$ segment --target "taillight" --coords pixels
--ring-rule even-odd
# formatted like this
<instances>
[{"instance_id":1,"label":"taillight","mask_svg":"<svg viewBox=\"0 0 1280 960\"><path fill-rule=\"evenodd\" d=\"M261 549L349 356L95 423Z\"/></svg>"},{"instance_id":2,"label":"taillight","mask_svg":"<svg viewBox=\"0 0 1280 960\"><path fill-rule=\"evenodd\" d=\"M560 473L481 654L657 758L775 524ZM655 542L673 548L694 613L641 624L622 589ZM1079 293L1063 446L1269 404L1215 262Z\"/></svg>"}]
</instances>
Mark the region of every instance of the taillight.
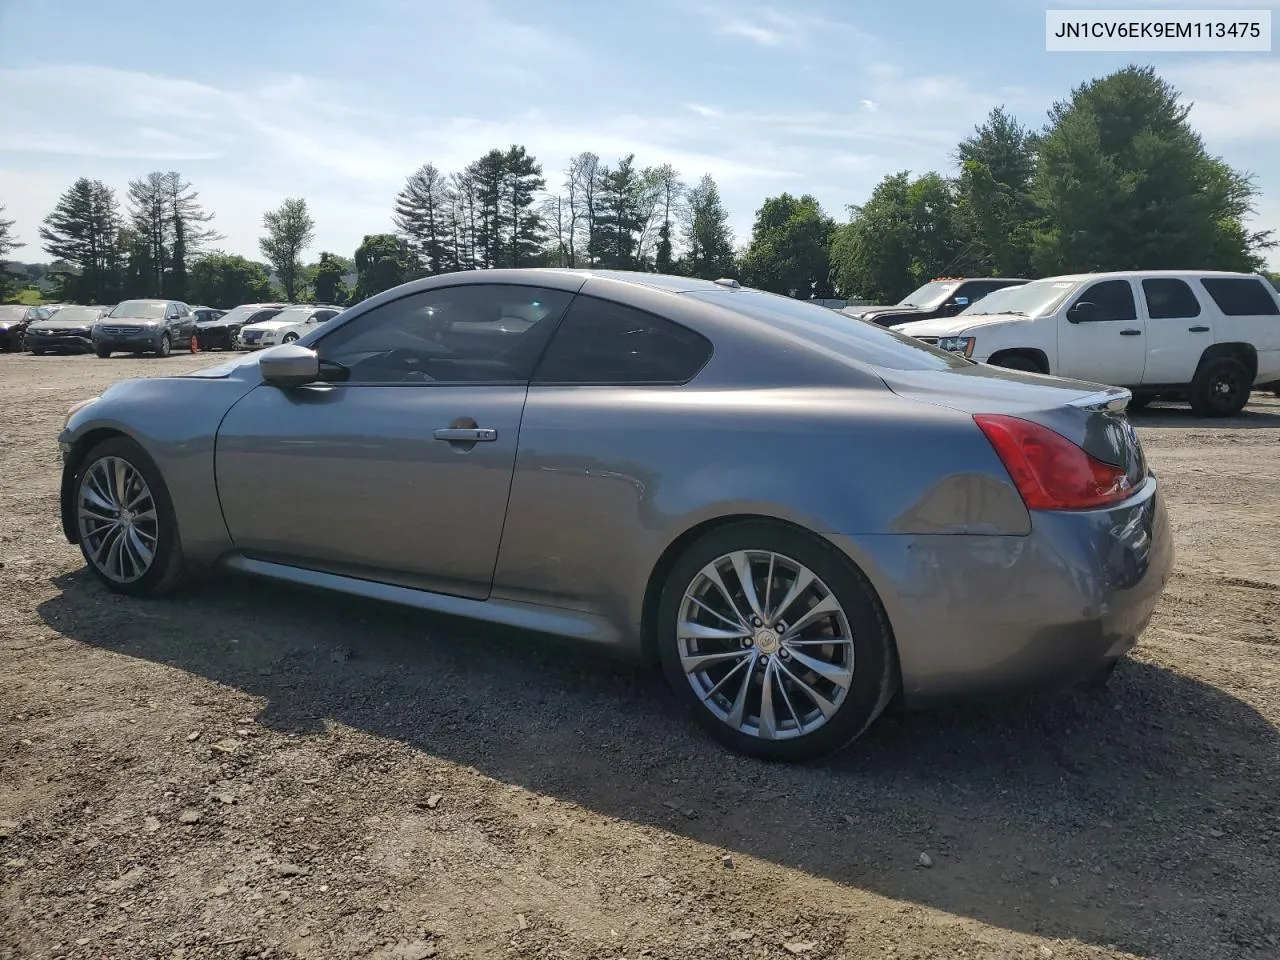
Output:
<instances>
[{"instance_id":1,"label":"taillight","mask_svg":"<svg viewBox=\"0 0 1280 960\"><path fill-rule=\"evenodd\" d=\"M979 414L974 419L993 446L1008 472L1027 507L1032 510L1079 510L1099 507L1122 500L1133 492L1130 481L1124 468L1102 462L1062 435L1037 423L1009 416Z\"/></svg>"}]
</instances>

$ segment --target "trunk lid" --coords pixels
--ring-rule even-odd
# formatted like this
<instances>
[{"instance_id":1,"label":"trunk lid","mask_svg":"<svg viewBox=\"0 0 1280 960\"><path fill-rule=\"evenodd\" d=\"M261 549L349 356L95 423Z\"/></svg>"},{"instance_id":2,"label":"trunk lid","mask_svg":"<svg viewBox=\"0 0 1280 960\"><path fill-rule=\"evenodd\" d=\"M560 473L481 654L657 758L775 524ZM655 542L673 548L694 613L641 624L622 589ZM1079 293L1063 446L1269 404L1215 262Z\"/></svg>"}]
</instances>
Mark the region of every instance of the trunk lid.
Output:
<instances>
[{"instance_id":1,"label":"trunk lid","mask_svg":"<svg viewBox=\"0 0 1280 960\"><path fill-rule=\"evenodd\" d=\"M1064 436L1098 460L1124 469L1132 486L1140 486L1147 476L1147 466L1139 439L1125 412L1132 393L1127 389L976 364L966 367L931 371L876 369L890 390L900 396L953 409L969 414L1002 414L1035 422Z\"/></svg>"}]
</instances>

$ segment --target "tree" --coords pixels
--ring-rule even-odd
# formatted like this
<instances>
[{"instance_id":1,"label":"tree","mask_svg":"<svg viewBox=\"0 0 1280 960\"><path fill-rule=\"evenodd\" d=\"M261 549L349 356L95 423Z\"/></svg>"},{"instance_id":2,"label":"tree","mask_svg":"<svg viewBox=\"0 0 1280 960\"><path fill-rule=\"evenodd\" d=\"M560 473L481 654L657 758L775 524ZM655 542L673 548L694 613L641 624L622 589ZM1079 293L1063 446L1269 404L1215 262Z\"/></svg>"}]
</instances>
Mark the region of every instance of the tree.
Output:
<instances>
[{"instance_id":1,"label":"tree","mask_svg":"<svg viewBox=\"0 0 1280 960\"><path fill-rule=\"evenodd\" d=\"M190 274L190 295L194 302L229 309L241 304L260 302L272 299L271 285L266 267L241 256L222 253L210 253L193 262Z\"/></svg>"},{"instance_id":2,"label":"tree","mask_svg":"<svg viewBox=\"0 0 1280 960\"><path fill-rule=\"evenodd\" d=\"M1201 139L1187 123L1189 107L1180 102L1180 93L1148 67L1131 66L1077 87L1069 99L1053 105L1049 125L1037 144L1038 161L1033 196L1044 215L1043 226L1036 231L1034 253L1037 266L1046 273L1104 270L1179 268L1251 270L1261 265L1260 252L1275 246L1269 232L1250 232L1245 225L1257 195L1253 179L1207 153Z\"/></svg>"},{"instance_id":3,"label":"tree","mask_svg":"<svg viewBox=\"0 0 1280 960\"><path fill-rule=\"evenodd\" d=\"M450 231L449 215L454 203L448 181L432 163L423 165L408 178L405 186L397 196L393 219L401 235L415 252L425 275L433 275L457 269L457 257Z\"/></svg>"},{"instance_id":4,"label":"tree","mask_svg":"<svg viewBox=\"0 0 1280 960\"><path fill-rule=\"evenodd\" d=\"M658 203L661 209L661 217L657 231L657 241L655 251L655 270L660 273L671 273L675 266L673 236L674 221L681 215L681 204L687 189L670 163L657 168L656 175L658 194Z\"/></svg>"},{"instance_id":5,"label":"tree","mask_svg":"<svg viewBox=\"0 0 1280 960\"><path fill-rule=\"evenodd\" d=\"M686 251L679 270L689 276L713 279L732 277L736 272L732 234L728 224L728 214L720 197L717 185L711 175L707 174L687 193L687 202L683 210L683 235Z\"/></svg>"},{"instance_id":6,"label":"tree","mask_svg":"<svg viewBox=\"0 0 1280 960\"><path fill-rule=\"evenodd\" d=\"M315 224L308 212L306 200L302 198L287 198L277 210L265 212L262 223L268 234L259 240L260 250L274 268L284 288L287 301L294 302L298 291L302 268L300 256L313 240Z\"/></svg>"},{"instance_id":7,"label":"tree","mask_svg":"<svg viewBox=\"0 0 1280 960\"><path fill-rule=\"evenodd\" d=\"M535 265L546 242L545 226L534 205L538 192L544 189L546 184L541 165L528 153L523 145L512 145L503 157L502 170L502 195L500 203L501 222L509 232L502 246L504 254L503 265L516 268Z\"/></svg>"},{"instance_id":8,"label":"tree","mask_svg":"<svg viewBox=\"0 0 1280 960\"><path fill-rule=\"evenodd\" d=\"M934 172L912 180L908 171L885 176L865 205L851 208L852 220L835 231L831 251L833 275L841 295L893 303L927 279L954 268L965 246L957 226L957 209L954 185Z\"/></svg>"},{"instance_id":9,"label":"tree","mask_svg":"<svg viewBox=\"0 0 1280 960\"><path fill-rule=\"evenodd\" d=\"M0 204L0 302L3 302L10 292L10 285L9 273L6 268L5 259L13 250L23 245L17 239L13 232L14 221L3 218L4 206Z\"/></svg>"},{"instance_id":10,"label":"tree","mask_svg":"<svg viewBox=\"0 0 1280 960\"><path fill-rule=\"evenodd\" d=\"M583 152L571 158L566 174L565 188L569 214L568 242L569 266L593 266L591 252L595 246L596 220L596 198L599 184L600 158L593 152Z\"/></svg>"},{"instance_id":11,"label":"tree","mask_svg":"<svg viewBox=\"0 0 1280 960\"><path fill-rule=\"evenodd\" d=\"M187 274L189 262L206 250L209 244L221 239L221 235L206 225L214 215L203 210L197 191L176 171L154 171L128 184L128 221L138 244L145 246L145 255L139 250L134 260L145 270L140 289L132 291L135 295L156 297L164 296L185 300L187 293Z\"/></svg>"},{"instance_id":12,"label":"tree","mask_svg":"<svg viewBox=\"0 0 1280 960\"><path fill-rule=\"evenodd\" d=\"M60 275L59 296L79 302L105 303L118 297L120 287L118 234L120 227L119 207L113 191L103 183L81 177L63 194L39 230L45 251L56 260L63 261L67 266Z\"/></svg>"},{"instance_id":13,"label":"tree","mask_svg":"<svg viewBox=\"0 0 1280 960\"><path fill-rule=\"evenodd\" d=\"M1031 276L1034 271L1031 261L1034 231L1039 218L1031 193L1035 168L1034 137L1001 107L996 107L975 133L958 145L957 156L961 169L957 185L957 226L969 243L962 257L965 270L979 274L1010 276Z\"/></svg>"},{"instance_id":14,"label":"tree","mask_svg":"<svg viewBox=\"0 0 1280 960\"><path fill-rule=\"evenodd\" d=\"M350 260L328 252L322 252L317 263L310 268L312 286L316 300L321 303L345 304L352 293L347 287L344 279L354 266Z\"/></svg>"},{"instance_id":15,"label":"tree","mask_svg":"<svg viewBox=\"0 0 1280 960\"><path fill-rule=\"evenodd\" d=\"M365 235L355 254L355 265L358 272L358 279L354 300L358 302L407 281L411 277L412 255L405 240L390 234Z\"/></svg>"},{"instance_id":16,"label":"tree","mask_svg":"<svg viewBox=\"0 0 1280 960\"><path fill-rule=\"evenodd\" d=\"M750 285L774 292L803 299L831 296L830 277L831 270L830 253L831 239L835 229L834 221L824 213L816 199L808 194L797 198L786 193L766 199L756 214L751 240L742 262L742 278Z\"/></svg>"}]
</instances>

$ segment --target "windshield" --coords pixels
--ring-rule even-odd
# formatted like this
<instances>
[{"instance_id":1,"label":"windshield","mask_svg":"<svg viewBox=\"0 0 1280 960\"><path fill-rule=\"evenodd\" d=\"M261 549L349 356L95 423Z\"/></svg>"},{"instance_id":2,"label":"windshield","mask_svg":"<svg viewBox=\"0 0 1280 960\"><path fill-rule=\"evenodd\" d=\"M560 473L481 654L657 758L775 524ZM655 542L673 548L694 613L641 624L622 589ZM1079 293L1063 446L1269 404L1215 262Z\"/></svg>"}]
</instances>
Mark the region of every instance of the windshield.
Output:
<instances>
[{"instance_id":1,"label":"windshield","mask_svg":"<svg viewBox=\"0 0 1280 960\"><path fill-rule=\"evenodd\" d=\"M74 306L72 307L64 307L55 312L49 319L60 321L78 321L89 323L100 318L102 311L97 307L88 307Z\"/></svg>"},{"instance_id":2,"label":"windshield","mask_svg":"<svg viewBox=\"0 0 1280 960\"><path fill-rule=\"evenodd\" d=\"M1004 288L994 291L961 312L958 316L975 316L1006 313L1024 315L1032 317L1042 316L1053 312L1073 290L1079 286L1081 281L1049 278L1017 286Z\"/></svg>"},{"instance_id":3,"label":"windshield","mask_svg":"<svg viewBox=\"0 0 1280 960\"><path fill-rule=\"evenodd\" d=\"M876 367L897 370L940 370L973 366L969 361L888 329L817 305L783 296L750 290L720 293L707 291L689 292L687 296L734 310L848 358Z\"/></svg>"},{"instance_id":4,"label":"windshield","mask_svg":"<svg viewBox=\"0 0 1280 960\"><path fill-rule=\"evenodd\" d=\"M17 306L0 306L0 322L11 322L20 321L25 317L27 308L18 304Z\"/></svg>"},{"instance_id":5,"label":"windshield","mask_svg":"<svg viewBox=\"0 0 1280 960\"><path fill-rule=\"evenodd\" d=\"M960 282L951 282L933 281L923 285L898 302L898 306L911 306L929 308L934 308L940 305L960 286Z\"/></svg>"},{"instance_id":6,"label":"windshield","mask_svg":"<svg viewBox=\"0 0 1280 960\"><path fill-rule=\"evenodd\" d=\"M162 301L140 300L123 301L110 312L109 317L115 319L143 319L156 320L163 319L165 315L166 302Z\"/></svg>"},{"instance_id":7,"label":"windshield","mask_svg":"<svg viewBox=\"0 0 1280 960\"><path fill-rule=\"evenodd\" d=\"M269 318L272 323L277 322L291 324L297 324L305 322L311 315L315 311L311 308L288 308L280 312L273 317Z\"/></svg>"},{"instance_id":8,"label":"windshield","mask_svg":"<svg viewBox=\"0 0 1280 960\"><path fill-rule=\"evenodd\" d=\"M234 308L220 317L216 318L218 322L227 324L247 322L250 318L259 313L268 312L275 313L268 308L263 308L256 305L242 305ZM270 317L264 316L259 319L267 319Z\"/></svg>"}]
</instances>

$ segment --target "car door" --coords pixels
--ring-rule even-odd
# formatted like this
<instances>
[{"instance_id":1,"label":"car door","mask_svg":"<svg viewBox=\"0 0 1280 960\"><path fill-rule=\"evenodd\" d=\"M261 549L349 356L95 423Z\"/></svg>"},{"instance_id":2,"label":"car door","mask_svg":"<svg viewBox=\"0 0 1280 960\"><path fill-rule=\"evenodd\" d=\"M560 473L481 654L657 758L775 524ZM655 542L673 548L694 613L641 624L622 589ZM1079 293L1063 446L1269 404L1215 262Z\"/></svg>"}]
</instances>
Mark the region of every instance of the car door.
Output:
<instances>
[{"instance_id":1,"label":"car door","mask_svg":"<svg viewBox=\"0 0 1280 960\"><path fill-rule=\"evenodd\" d=\"M529 375L572 294L533 286L471 283L419 292L372 308L328 332L313 345L323 362L347 372L347 380L286 389L263 384L230 409L218 431L215 470L223 513L236 547L249 555L472 598L488 597L504 523ZM455 328L491 324L513 311L535 321L517 334L493 330L488 338L455 334Z\"/></svg>"},{"instance_id":2,"label":"car door","mask_svg":"<svg viewBox=\"0 0 1280 960\"><path fill-rule=\"evenodd\" d=\"M1146 340L1147 356L1142 383L1151 386L1188 384L1193 378L1202 352L1214 342L1214 313L1209 304L1201 300L1186 280L1174 277L1151 277L1141 280L1142 302L1147 314Z\"/></svg>"},{"instance_id":3,"label":"car door","mask_svg":"<svg viewBox=\"0 0 1280 960\"><path fill-rule=\"evenodd\" d=\"M1058 365L1052 374L1110 385L1135 386L1142 382L1146 357L1145 319L1139 317L1132 282L1125 277L1097 281L1085 287L1058 316ZM1080 307L1090 303L1092 308Z\"/></svg>"},{"instance_id":4,"label":"car door","mask_svg":"<svg viewBox=\"0 0 1280 960\"><path fill-rule=\"evenodd\" d=\"M1254 346L1258 360L1256 383L1270 383L1280 377L1280 303L1270 287L1261 277L1206 276L1199 279L1199 285L1210 297L1221 314L1215 322L1214 342L1243 342Z\"/></svg>"}]
</instances>

